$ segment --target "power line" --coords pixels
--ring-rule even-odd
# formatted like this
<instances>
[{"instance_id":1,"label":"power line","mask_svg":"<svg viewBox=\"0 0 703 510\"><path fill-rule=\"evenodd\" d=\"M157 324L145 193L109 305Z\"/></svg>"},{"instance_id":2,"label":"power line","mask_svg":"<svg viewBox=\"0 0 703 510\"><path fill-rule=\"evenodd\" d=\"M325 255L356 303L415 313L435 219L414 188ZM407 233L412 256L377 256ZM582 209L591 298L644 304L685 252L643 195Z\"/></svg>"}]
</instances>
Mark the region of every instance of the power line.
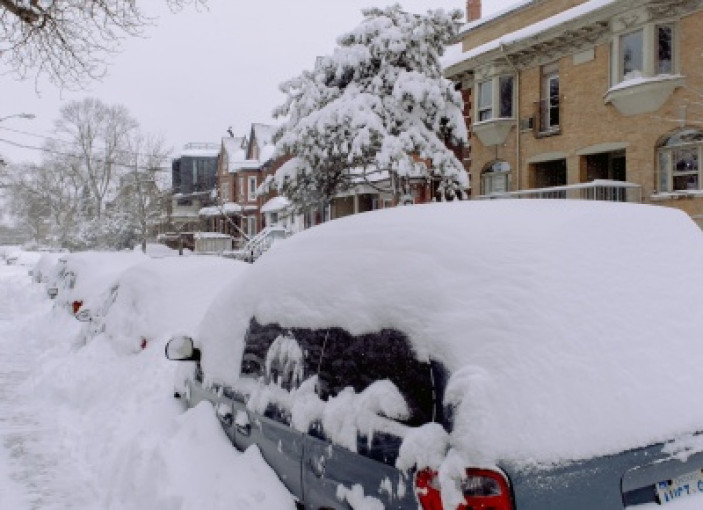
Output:
<instances>
[{"instance_id":1,"label":"power line","mask_svg":"<svg viewBox=\"0 0 703 510\"><path fill-rule=\"evenodd\" d=\"M5 130L17 134L39 138L50 141L55 142L69 146L73 146L73 142L59 138L41 134L7 127L0 125L0 130ZM137 155L147 157L152 156L149 154L138 152L134 152L122 149L116 149L116 152L120 152L132 156ZM167 154L167 157L170 156L170 149ZM47 150L46 152L51 152Z\"/></svg>"},{"instance_id":2,"label":"power line","mask_svg":"<svg viewBox=\"0 0 703 510\"><path fill-rule=\"evenodd\" d=\"M19 148L38 151L51 154L73 158L79 160L83 158L75 154L45 147L32 146L5 139L0 138L0 141ZM111 160L100 158L94 158L94 161L107 164L113 164L127 168L149 171L167 171L171 169L169 166L147 167L140 165L127 164L119 161Z\"/></svg>"}]
</instances>

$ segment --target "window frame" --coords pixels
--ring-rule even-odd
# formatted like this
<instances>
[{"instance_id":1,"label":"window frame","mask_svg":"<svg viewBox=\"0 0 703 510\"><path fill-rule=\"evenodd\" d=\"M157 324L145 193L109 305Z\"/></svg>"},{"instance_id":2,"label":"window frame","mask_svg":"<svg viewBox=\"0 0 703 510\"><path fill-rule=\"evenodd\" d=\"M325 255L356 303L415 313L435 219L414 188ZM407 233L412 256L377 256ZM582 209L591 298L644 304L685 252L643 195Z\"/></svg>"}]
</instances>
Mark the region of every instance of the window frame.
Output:
<instances>
[{"instance_id":1,"label":"window frame","mask_svg":"<svg viewBox=\"0 0 703 510\"><path fill-rule=\"evenodd\" d=\"M256 176L250 175L247 179L247 188L248 194L247 194L249 203L250 202L256 201L257 178Z\"/></svg>"},{"instance_id":2,"label":"window frame","mask_svg":"<svg viewBox=\"0 0 703 510\"><path fill-rule=\"evenodd\" d=\"M491 195L496 194L509 193L510 189L510 178L511 166L506 162L501 160L497 160L487 166L481 173L481 190L483 195ZM503 182L503 189L496 189L496 183L502 180Z\"/></svg>"},{"instance_id":3,"label":"window frame","mask_svg":"<svg viewBox=\"0 0 703 510\"><path fill-rule=\"evenodd\" d=\"M224 203L228 202L230 198L230 185L229 181L224 180L222 184L221 191L221 198Z\"/></svg>"},{"instance_id":4,"label":"window frame","mask_svg":"<svg viewBox=\"0 0 703 510\"><path fill-rule=\"evenodd\" d=\"M659 187L665 186L667 189L659 189L659 193L670 193L692 191L703 191L703 165L701 165L703 154L703 142L698 142L671 146L660 147L658 150L659 154L658 163L659 178L657 180ZM677 162L676 155L681 154L685 151L695 153L695 159L697 168L683 171L676 171L674 168ZM677 179L686 178L694 177L697 182L697 186L692 188L686 187L676 187L675 183ZM667 167L662 169L663 164Z\"/></svg>"},{"instance_id":5,"label":"window frame","mask_svg":"<svg viewBox=\"0 0 703 510\"><path fill-rule=\"evenodd\" d=\"M515 76L511 73L504 73L476 83L475 91L477 99L476 104L476 123L510 119L515 119ZM490 105L485 101L490 96ZM504 96L506 89L508 92L508 96Z\"/></svg>"},{"instance_id":6,"label":"window frame","mask_svg":"<svg viewBox=\"0 0 703 510\"><path fill-rule=\"evenodd\" d=\"M560 130L561 115L560 106L560 78L558 61L551 64L542 66L541 71L541 81L538 133L551 133ZM553 94L553 83L556 82L556 95Z\"/></svg>"},{"instance_id":7,"label":"window frame","mask_svg":"<svg viewBox=\"0 0 703 510\"><path fill-rule=\"evenodd\" d=\"M247 223L247 231L249 236L252 237L256 235L257 221L257 220L256 216L248 216L246 217Z\"/></svg>"},{"instance_id":8,"label":"window frame","mask_svg":"<svg viewBox=\"0 0 703 510\"><path fill-rule=\"evenodd\" d=\"M477 115L476 115L478 122L488 121L493 119L493 80L489 79L478 83L477 88ZM484 103L486 94L490 100L489 100L488 104ZM488 90L484 95L484 89Z\"/></svg>"},{"instance_id":9,"label":"window frame","mask_svg":"<svg viewBox=\"0 0 703 510\"><path fill-rule=\"evenodd\" d=\"M613 39L612 64L613 68L611 81L613 86L640 78L645 79L678 74L678 56L679 52L677 22L663 20L650 22L636 28L619 33ZM624 58L625 58L625 39L639 33L641 34L641 45L640 49L641 57L640 69L633 69L626 73ZM669 63L666 67L662 65L662 42L660 35L664 28L670 33L668 37ZM638 72L638 76L627 77L627 73Z\"/></svg>"}]
</instances>

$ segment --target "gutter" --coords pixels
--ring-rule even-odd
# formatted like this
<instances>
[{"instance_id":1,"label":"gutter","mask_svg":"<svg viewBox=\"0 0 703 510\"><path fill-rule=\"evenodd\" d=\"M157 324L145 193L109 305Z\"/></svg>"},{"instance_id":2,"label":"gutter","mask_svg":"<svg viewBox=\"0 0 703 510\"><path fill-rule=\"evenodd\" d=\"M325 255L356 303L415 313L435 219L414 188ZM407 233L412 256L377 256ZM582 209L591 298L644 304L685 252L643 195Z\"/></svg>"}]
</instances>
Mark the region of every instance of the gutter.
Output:
<instances>
[{"instance_id":1,"label":"gutter","mask_svg":"<svg viewBox=\"0 0 703 510\"><path fill-rule=\"evenodd\" d=\"M517 187L516 191L521 189L520 173L521 165L520 157L521 153L521 141L520 118L520 108L521 76L519 71L510 58L506 51L503 42L500 45L500 50L509 65L515 73L516 79L515 81L516 85L515 96L516 94L515 116L516 138L516 181Z\"/></svg>"}]
</instances>

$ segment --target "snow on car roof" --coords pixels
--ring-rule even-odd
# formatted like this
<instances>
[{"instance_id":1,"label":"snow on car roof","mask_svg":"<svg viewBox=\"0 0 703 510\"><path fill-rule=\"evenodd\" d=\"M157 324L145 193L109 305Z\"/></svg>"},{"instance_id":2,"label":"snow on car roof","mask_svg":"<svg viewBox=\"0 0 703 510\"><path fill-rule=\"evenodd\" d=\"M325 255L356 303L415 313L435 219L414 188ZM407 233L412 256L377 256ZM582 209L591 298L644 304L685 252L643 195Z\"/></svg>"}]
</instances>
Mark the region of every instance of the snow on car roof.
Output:
<instances>
[{"instance_id":1,"label":"snow on car roof","mask_svg":"<svg viewBox=\"0 0 703 510\"><path fill-rule=\"evenodd\" d=\"M419 358L440 360L452 373L446 397L457 405L450 443L476 462L548 463L612 453L699 430L703 421L703 408L690 404L703 380L702 306L699 293L703 285L703 234L683 212L662 207L604 202L566 201L495 200L421 205L366 213L334 221L302 232L275 246L248 270L243 278L222 295L206 317L198 340L205 346L203 362L207 374L225 381L236 379L244 334L252 315L262 323L277 322L286 327L342 327L356 335L393 327L407 334Z\"/></svg>"}]
</instances>

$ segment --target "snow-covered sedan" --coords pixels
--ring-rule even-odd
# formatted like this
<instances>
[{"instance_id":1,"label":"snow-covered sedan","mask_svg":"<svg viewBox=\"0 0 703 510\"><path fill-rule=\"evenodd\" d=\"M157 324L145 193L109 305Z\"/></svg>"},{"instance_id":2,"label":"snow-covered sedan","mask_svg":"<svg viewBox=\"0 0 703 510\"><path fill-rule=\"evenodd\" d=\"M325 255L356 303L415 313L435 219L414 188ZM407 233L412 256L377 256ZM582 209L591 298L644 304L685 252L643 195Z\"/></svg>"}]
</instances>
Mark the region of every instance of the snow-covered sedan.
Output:
<instances>
[{"instance_id":1,"label":"snow-covered sedan","mask_svg":"<svg viewBox=\"0 0 703 510\"><path fill-rule=\"evenodd\" d=\"M188 404L211 400L227 434L238 448L256 446L304 508L448 508L508 510L604 510L702 507L703 498L703 410L695 394L703 382L703 300L703 234L685 214L668 208L604 202L506 200L423 205L361 214L310 229L278 244L212 304L195 338L175 338L167 345L167 357L198 362L194 376L186 382Z\"/></svg>"}]
</instances>

